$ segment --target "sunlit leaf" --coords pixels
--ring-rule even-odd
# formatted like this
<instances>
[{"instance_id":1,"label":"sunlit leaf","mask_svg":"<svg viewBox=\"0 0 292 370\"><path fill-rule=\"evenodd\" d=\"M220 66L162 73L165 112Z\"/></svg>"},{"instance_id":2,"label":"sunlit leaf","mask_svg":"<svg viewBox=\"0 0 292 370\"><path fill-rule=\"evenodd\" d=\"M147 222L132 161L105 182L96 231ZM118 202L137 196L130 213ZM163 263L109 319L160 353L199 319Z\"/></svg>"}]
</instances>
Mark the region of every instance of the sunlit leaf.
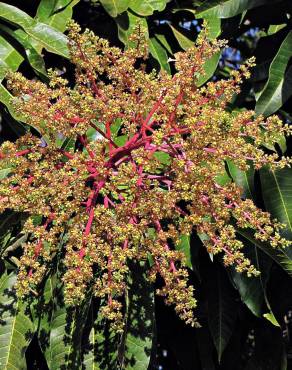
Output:
<instances>
[{"instance_id":1,"label":"sunlit leaf","mask_svg":"<svg viewBox=\"0 0 292 370\"><path fill-rule=\"evenodd\" d=\"M292 67L290 67L286 70L289 61L291 56L292 40L292 31L290 31L282 43L269 68L269 78L262 91L256 97L257 101L255 110L257 114L263 114L266 116L270 115L279 109L288 99L292 93Z\"/></svg>"},{"instance_id":2,"label":"sunlit leaf","mask_svg":"<svg viewBox=\"0 0 292 370\"><path fill-rule=\"evenodd\" d=\"M136 13L142 16L147 16L151 15L156 11L162 11L165 9L166 5L169 0L142 0L144 1L138 0L130 0L130 8Z\"/></svg>"},{"instance_id":3,"label":"sunlit leaf","mask_svg":"<svg viewBox=\"0 0 292 370\"><path fill-rule=\"evenodd\" d=\"M0 368L4 370L17 369L26 369L26 363L25 352L33 336L35 329L28 312L27 312L24 304L17 299L14 287L16 280L16 274L12 273L9 274L5 273L1 276L0 283L0 303L1 307L0 316Z\"/></svg>"},{"instance_id":4,"label":"sunlit leaf","mask_svg":"<svg viewBox=\"0 0 292 370\"><path fill-rule=\"evenodd\" d=\"M116 17L120 14L127 10L129 6L130 2L130 0L100 0L101 3L105 9L110 15L111 16L115 18Z\"/></svg>"}]
</instances>

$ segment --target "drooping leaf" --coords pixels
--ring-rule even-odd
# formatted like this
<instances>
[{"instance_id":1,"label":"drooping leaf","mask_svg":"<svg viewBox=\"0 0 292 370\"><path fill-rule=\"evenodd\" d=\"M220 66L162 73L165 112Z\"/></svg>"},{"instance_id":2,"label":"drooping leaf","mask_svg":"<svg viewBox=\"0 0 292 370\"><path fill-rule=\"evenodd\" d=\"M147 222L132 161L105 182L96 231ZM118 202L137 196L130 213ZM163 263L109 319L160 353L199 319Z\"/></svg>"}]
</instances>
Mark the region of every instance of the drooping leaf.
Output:
<instances>
[{"instance_id":1,"label":"drooping leaf","mask_svg":"<svg viewBox=\"0 0 292 370\"><path fill-rule=\"evenodd\" d=\"M141 264L135 264L132 269L128 289L125 335L119 350L119 360L121 364L121 367L130 370L143 370L148 369L152 350L152 342L154 335L154 291L153 286L148 280L146 274L146 266Z\"/></svg>"},{"instance_id":2,"label":"drooping leaf","mask_svg":"<svg viewBox=\"0 0 292 370\"><path fill-rule=\"evenodd\" d=\"M230 274L235 285L240 295L241 299L251 311L255 315L259 317L263 316L264 303L267 302L266 287L267 282L269 278L270 269L273 261L253 244L249 241L243 239L245 247L244 254L249 258L251 262L261 274L257 277L248 277L245 273L241 273L237 272L234 268L231 269Z\"/></svg>"},{"instance_id":3,"label":"drooping leaf","mask_svg":"<svg viewBox=\"0 0 292 370\"><path fill-rule=\"evenodd\" d=\"M207 272L205 277L206 281L206 290L208 306L208 321L210 330L217 353L219 362L232 334L237 314L237 303L234 294L234 290L220 265L214 264Z\"/></svg>"},{"instance_id":4,"label":"drooping leaf","mask_svg":"<svg viewBox=\"0 0 292 370\"><path fill-rule=\"evenodd\" d=\"M236 230L238 234L239 234L248 240L264 252L269 256L281 267L291 276L292 276L292 261L291 254L287 249L281 248L274 248L270 245L267 243L260 242L259 240L255 239L251 230L247 230L239 229L237 228Z\"/></svg>"},{"instance_id":5,"label":"drooping leaf","mask_svg":"<svg viewBox=\"0 0 292 370\"><path fill-rule=\"evenodd\" d=\"M165 8L169 0L142 0L144 1L138 0L131 0L130 3L129 7L136 13L142 16L148 16L152 15L155 11L163 11Z\"/></svg>"},{"instance_id":6,"label":"drooping leaf","mask_svg":"<svg viewBox=\"0 0 292 370\"><path fill-rule=\"evenodd\" d=\"M205 1L197 10L196 14L198 18L212 17L223 18L228 18L233 17L247 10L269 3L269 0L211 0L209 1ZM274 3L280 1L282 0L275 0Z\"/></svg>"},{"instance_id":7,"label":"drooping leaf","mask_svg":"<svg viewBox=\"0 0 292 370\"><path fill-rule=\"evenodd\" d=\"M38 335L39 341L47 362L47 364L50 370L79 368L81 364L81 340L87 314L90 304L86 301L80 306L72 308L67 308L64 302L63 288L61 283L55 274L47 278L41 301L35 306L33 311L34 315L34 320L37 324L38 328Z\"/></svg>"},{"instance_id":8,"label":"drooping leaf","mask_svg":"<svg viewBox=\"0 0 292 370\"><path fill-rule=\"evenodd\" d=\"M105 370L118 369L118 347L120 340L120 335L113 331L108 322L100 314L99 309L99 305L93 300L90 308L87 322L85 327L82 346L83 359L82 364L83 368L87 370Z\"/></svg>"},{"instance_id":9,"label":"drooping leaf","mask_svg":"<svg viewBox=\"0 0 292 370\"><path fill-rule=\"evenodd\" d=\"M169 64L168 63L168 56L166 51L164 48L155 37L151 37L149 40L149 50L151 54L158 62L161 68L162 68L170 74L171 73Z\"/></svg>"},{"instance_id":10,"label":"drooping leaf","mask_svg":"<svg viewBox=\"0 0 292 370\"><path fill-rule=\"evenodd\" d=\"M6 272L1 276L0 283L0 303L1 307L0 316L0 368L4 370L17 369L26 369L26 363L25 352L31 340L34 333L34 327L29 314L26 310L25 304L24 304L17 299L14 287L16 280L16 274L12 273L8 274Z\"/></svg>"},{"instance_id":11,"label":"drooping leaf","mask_svg":"<svg viewBox=\"0 0 292 370\"><path fill-rule=\"evenodd\" d=\"M257 101L255 110L257 114L263 114L266 116L270 115L279 109L288 99L291 95L292 77L292 67L289 67L286 72L286 69L291 56L292 40L292 31L290 31L283 41L269 68L269 76L268 80L260 94L255 97Z\"/></svg>"},{"instance_id":12,"label":"drooping leaf","mask_svg":"<svg viewBox=\"0 0 292 370\"><path fill-rule=\"evenodd\" d=\"M100 0L101 3L105 9L110 15L110 16L115 18L116 17L120 14L127 10L129 6L130 2L130 0Z\"/></svg>"},{"instance_id":13,"label":"drooping leaf","mask_svg":"<svg viewBox=\"0 0 292 370\"><path fill-rule=\"evenodd\" d=\"M292 169L288 168L283 169L274 171L263 167L260 171L261 184L264 202L266 207L267 211L271 213L272 217L275 218L286 225L285 231L283 229L283 234L287 239L292 240L292 189L291 185L292 175ZM287 252L292 256L292 247L287 248Z\"/></svg>"}]
</instances>

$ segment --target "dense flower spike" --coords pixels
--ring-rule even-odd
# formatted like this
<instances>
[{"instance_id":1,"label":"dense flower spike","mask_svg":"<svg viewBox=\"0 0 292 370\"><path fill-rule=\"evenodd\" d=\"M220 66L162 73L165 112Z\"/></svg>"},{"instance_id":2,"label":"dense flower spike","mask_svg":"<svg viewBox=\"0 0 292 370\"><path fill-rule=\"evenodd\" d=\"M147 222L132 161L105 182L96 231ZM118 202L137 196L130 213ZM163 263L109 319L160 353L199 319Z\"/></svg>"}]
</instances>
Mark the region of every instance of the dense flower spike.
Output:
<instances>
[{"instance_id":1,"label":"dense flower spike","mask_svg":"<svg viewBox=\"0 0 292 370\"><path fill-rule=\"evenodd\" d=\"M23 231L31 235L23 250L18 277L18 293L22 295L37 287L44 277L50 262L58 254L65 253L66 272L63 277L67 302L74 305L83 300L91 286L95 295L105 299L104 313L119 328L123 320L121 297L125 294L127 277L131 260L149 261L149 278L154 282L158 274L165 284L157 293L165 297L166 303L174 305L179 316L192 325L198 325L193 315L196 304L192 286L188 286L188 277L183 254L175 249L181 234L190 234L193 230L205 236L205 244L211 254L221 253L226 265L235 264L237 271L246 271L249 276L258 273L241 251L243 245L236 237L235 226L254 229L256 238L269 242L275 247L285 247L288 242L279 236L280 224L271 221L269 214L258 209L251 200L242 199L240 190L234 183L218 184L218 174L225 172L225 161L230 160L242 170L247 170L250 164L258 168L268 164L273 168L289 165L289 160L276 155L266 155L261 148L261 144L278 137L279 133L290 134L289 130L276 116L264 121L262 117L255 117L252 111L230 113L225 109L233 94L238 92L242 78L249 75L248 68L252 61L231 75L233 79L211 82L198 89L196 83L205 61L223 46L224 42L209 42L204 31L199 37L196 46L175 56L176 74L172 77L163 72L145 72L146 44L139 32L133 37L133 47L125 51L109 46L107 41L99 38L89 31L82 33L76 24L71 24L69 33L71 58L76 67L76 85L73 89L55 72L50 72L50 86L38 81L31 81L16 73L8 75L8 85L14 94L16 110L40 133L41 139L28 133L15 143L5 142L0 148L0 168L10 168L10 175L0 182L0 212L9 209L30 214Z\"/></svg>"}]
</instances>

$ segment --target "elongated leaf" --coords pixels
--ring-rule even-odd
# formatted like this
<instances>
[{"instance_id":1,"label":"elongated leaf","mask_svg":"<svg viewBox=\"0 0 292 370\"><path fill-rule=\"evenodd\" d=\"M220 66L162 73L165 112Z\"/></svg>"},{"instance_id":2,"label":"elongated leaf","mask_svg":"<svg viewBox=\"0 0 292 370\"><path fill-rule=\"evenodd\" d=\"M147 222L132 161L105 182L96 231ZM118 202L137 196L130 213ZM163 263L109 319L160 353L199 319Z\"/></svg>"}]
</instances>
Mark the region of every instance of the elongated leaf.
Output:
<instances>
[{"instance_id":1,"label":"elongated leaf","mask_svg":"<svg viewBox=\"0 0 292 370\"><path fill-rule=\"evenodd\" d=\"M127 10L129 6L130 2L130 0L100 0L101 3L105 9L110 15L111 16L115 18L116 17L120 14Z\"/></svg>"},{"instance_id":2,"label":"elongated leaf","mask_svg":"<svg viewBox=\"0 0 292 370\"><path fill-rule=\"evenodd\" d=\"M105 370L118 369L118 348L120 340L120 335L113 331L109 324L99 313L99 305L93 300L89 311L89 315L84 332L82 349L83 357L82 368L89 370Z\"/></svg>"},{"instance_id":3,"label":"elongated leaf","mask_svg":"<svg viewBox=\"0 0 292 370\"><path fill-rule=\"evenodd\" d=\"M68 41L67 37L65 35L51 27L43 23L37 21L32 18L27 14L21 10L13 6L4 3L0 3L0 18L12 23L22 28L28 35L34 39L43 47L47 50L51 52L68 58L69 56L67 45Z\"/></svg>"},{"instance_id":4,"label":"elongated leaf","mask_svg":"<svg viewBox=\"0 0 292 370\"><path fill-rule=\"evenodd\" d=\"M69 58L69 54L67 44L68 44L68 40L66 36L60 32L57 31L53 28L43 23L38 23L33 27L25 29L25 32L30 36L40 43L40 45L50 52L57 54L66 58Z\"/></svg>"},{"instance_id":5,"label":"elongated leaf","mask_svg":"<svg viewBox=\"0 0 292 370\"><path fill-rule=\"evenodd\" d=\"M33 20L29 15L20 9L11 5L1 2L0 5L0 18L2 18L22 28L26 29L31 27Z\"/></svg>"},{"instance_id":6,"label":"elongated leaf","mask_svg":"<svg viewBox=\"0 0 292 370\"><path fill-rule=\"evenodd\" d=\"M66 307L64 303L63 288L62 284L59 279L58 274L55 273L47 278L41 298L36 304L32 306L32 310L35 324L38 328L38 337L41 348L45 356L49 370L81 368L81 340L89 305L87 301L79 307L73 308Z\"/></svg>"},{"instance_id":7,"label":"elongated leaf","mask_svg":"<svg viewBox=\"0 0 292 370\"><path fill-rule=\"evenodd\" d=\"M0 320L0 368L4 370L21 369L26 369L26 365L25 352L32 338L34 331L34 327L29 315L25 310L25 306L16 297L14 287L16 280L16 275L13 273L9 274L5 273L1 276L0 283L0 303L1 307Z\"/></svg>"},{"instance_id":8,"label":"elongated leaf","mask_svg":"<svg viewBox=\"0 0 292 370\"><path fill-rule=\"evenodd\" d=\"M237 314L237 304L235 300L234 291L227 277L222 270L220 266L214 265L209 269L205 279L207 279L207 287L208 317L209 326L217 352L219 362L232 334Z\"/></svg>"},{"instance_id":9,"label":"elongated leaf","mask_svg":"<svg viewBox=\"0 0 292 370\"><path fill-rule=\"evenodd\" d=\"M266 208L270 212L273 217L278 219L282 223L286 224L286 228L283 232L283 234L287 239L292 240L292 185L291 187L292 179L292 169L286 168L279 170L274 171L267 169L261 169L260 174L263 196ZM287 248L287 252L292 256L292 246L291 248Z\"/></svg>"},{"instance_id":10,"label":"elongated leaf","mask_svg":"<svg viewBox=\"0 0 292 370\"><path fill-rule=\"evenodd\" d=\"M119 359L123 369L124 368L130 370L143 370L148 369L151 354L154 329L154 291L153 286L148 280L146 274L146 266L135 264L132 269L131 276L129 283L127 306L127 310L125 334L119 353Z\"/></svg>"},{"instance_id":11,"label":"elongated leaf","mask_svg":"<svg viewBox=\"0 0 292 370\"><path fill-rule=\"evenodd\" d=\"M238 234L242 236L248 240L264 252L269 256L281 267L291 276L292 276L292 263L291 252L289 252L286 247L286 249L280 248L274 248L267 243L260 242L260 241L254 238L253 233L251 230L247 230L239 229L237 228L236 230Z\"/></svg>"},{"instance_id":12,"label":"elongated leaf","mask_svg":"<svg viewBox=\"0 0 292 370\"><path fill-rule=\"evenodd\" d=\"M216 69L219 62L220 56L220 52L214 54L210 59L206 61L204 65L204 69L205 73L197 79L196 86L201 86L202 85L212 77ZM208 34L208 38L211 40L215 39L220 35L221 31L221 20L218 18L207 18L208 30L209 30Z\"/></svg>"},{"instance_id":13,"label":"elongated leaf","mask_svg":"<svg viewBox=\"0 0 292 370\"><path fill-rule=\"evenodd\" d=\"M247 10L266 4L271 2L268 0L211 0L209 1L205 1L197 10L196 14L198 18L204 17L208 17L229 18L239 14ZM273 4L274 3L282 0L274 0Z\"/></svg>"},{"instance_id":14,"label":"elongated leaf","mask_svg":"<svg viewBox=\"0 0 292 370\"><path fill-rule=\"evenodd\" d=\"M155 34L155 37L160 43L167 51L170 55L173 55L173 52L170 45L168 43L165 36L162 34Z\"/></svg>"},{"instance_id":15,"label":"elongated leaf","mask_svg":"<svg viewBox=\"0 0 292 370\"><path fill-rule=\"evenodd\" d=\"M50 333L49 346L45 354L49 368L53 370L79 368L81 363L81 342L82 334L88 310L87 303L84 304L84 306L70 309L66 308L61 291L58 295L53 297L54 305L50 321Z\"/></svg>"},{"instance_id":16,"label":"elongated leaf","mask_svg":"<svg viewBox=\"0 0 292 370\"><path fill-rule=\"evenodd\" d=\"M132 10L136 13L142 16L147 16L151 15L156 11L163 11L165 8L168 1L169 0L142 0L144 1L138 0L131 0L129 5Z\"/></svg>"},{"instance_id":17,"label":"elongated leaf","mask_svg":"<svg viewBox=\"0 0 292 370\"><path fill-rule=\"evenodd\" d=\"M149 39L149 49L151 54L158 62L161 68L162 68L168 72L169 74L171 73L169 64L168 63L168 56L166 51L164 48L155 37L153 37Z\"/></svg>"},{"instance_id":18,"label":"elongated leaf","mask_svg":"<svg viewBox=\"0 0 292 370\"><path fill-rule=\"evenodd\" d=\"M257 101L255 110L257 114L263 114L267 116L273 113L279 109L292 94L291 90L292 82L292 69L290 66L286 72L286 70L289 60L291 56L292 42L292 31L290 31L282 43L279 49L270 66L269 71L269 78L261 93L256 96Z\"/></svg>"},{"instance_id":19,"label":"elongated leaf","mask_svg":"<svg viewBox=\"0 0 292 370\"><path fill-rule=\"evenodd\" d=\"M254 315L261 317L263 314L264 302L267 301L266 290L266 285L269 278L270 269L273 261L253 244L248 241L243 239L244 244L247 247L244 252L246 256L250 259L252 264L256 267L257 270L261 272L260 277L249 277L244 273L239 273L233 268L230 273L232 277L234 283L241 297L241 300L244 302Z\"/></svg>"}]
</instances>

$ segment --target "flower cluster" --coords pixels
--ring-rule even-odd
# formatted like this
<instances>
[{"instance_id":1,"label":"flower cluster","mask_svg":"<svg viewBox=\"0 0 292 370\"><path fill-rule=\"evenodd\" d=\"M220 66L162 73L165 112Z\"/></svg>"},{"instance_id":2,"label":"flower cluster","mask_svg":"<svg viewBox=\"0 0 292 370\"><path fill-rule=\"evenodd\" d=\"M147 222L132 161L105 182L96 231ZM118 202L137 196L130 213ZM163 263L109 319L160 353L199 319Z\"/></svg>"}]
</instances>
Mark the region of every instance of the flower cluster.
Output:
<instances>
[{"instance_id":1,"label":"flower cluster","mask_svg":"<svg viewBox=\"0 0 292 370\"><path fill-rule=\"evenodd\" d=\"M230 160L242 170L247 170L251 162L256 169L266 165L277 168L290 164L288 159L265 154L260 145L280 134L290 134L289 130L276 116L265 120L250 111L230 113L225 107L238 90L243 77L248 77L248 63L233 73L231 79L211 82L200 88L196 86L197 79L203 72L204 62L225 44L220 41L209 42L206 33L202 32L193 48L175 55L175 75L146 71L147 46L139 32L133 36L132 47L124 51L111 46L88 30L81 34L77 24L71 24L69 32L71 60L76 68L74 88L56 72L50 72L50 84L28 80L18 73L8 75L8 87L13 91L15 108L28 124L38 131L39 135L26 134L15 142L4 142L0 148L0 168L9 168L11 173L0 183L0 212L9 209L29 214L23 230L31 236L23 249L18 276L17 288L20 295L25 294L31 289L37 290L52 260L59 255L64 255L66 269L63 278L67 303L73 305L82 301L90 289L106 303L103 308L104 315L119 326L122 321L122 298L127 288L127 279L132 261L148 261L150 281L155 281L159 275L165 284L156 292L164 297L167 304L174 305L177 314L190 325L198 325L193 313L196 303L188 278L184 253L176 249L182 234L189 234L194 231L206 235L204 242L208 251L214 254L221 253L226 265L235 265L238 271L246 271L249 276L258 273L242 252L243 243L237 239L234 224L242 228L254 228L256 238L269 242L275 247L285 247L288 242L279 236L280 224L271 221L270 216L256 207L251 200L242 199L241 190L234 183L218 184L218 174L225 173L225 160Z\"/></svg>"}]
</instances>

